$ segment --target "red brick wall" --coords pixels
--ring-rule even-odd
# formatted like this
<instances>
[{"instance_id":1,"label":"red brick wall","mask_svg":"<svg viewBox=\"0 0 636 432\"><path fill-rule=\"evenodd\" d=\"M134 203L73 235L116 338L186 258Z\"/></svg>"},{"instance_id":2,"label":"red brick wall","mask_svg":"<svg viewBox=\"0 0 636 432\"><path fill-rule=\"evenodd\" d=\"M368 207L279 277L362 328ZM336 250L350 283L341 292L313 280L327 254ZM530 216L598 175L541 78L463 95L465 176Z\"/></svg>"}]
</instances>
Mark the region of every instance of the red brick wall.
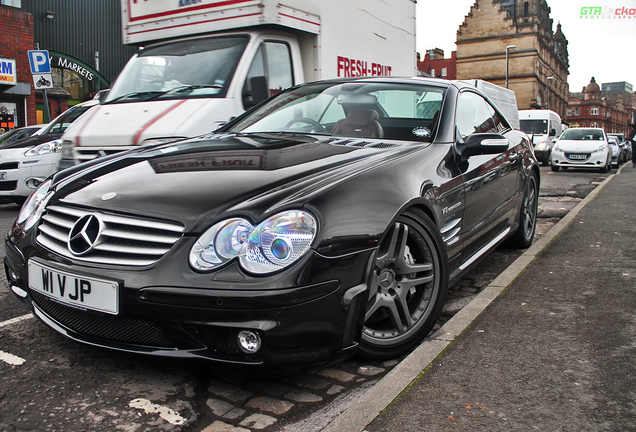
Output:
<instances>
[{"instance_id":1,"label":"red brick wall","mask_svg":"<svg viewBox=\"0 0 636 432\"><path fill-rule=\"evenodd\" d=\"M17 76L18 82L28 83L32 84L32 80L28 58L27 51L34 49L33 18L31 14L23 12L19 10L7 7L0 7L0 27L2 30L2 37L0 40L0 56L16 60ZM33 90L27 98L27 118L28 124L36 124L35 103L35 96Z\"/></svg>"}]
</instances>

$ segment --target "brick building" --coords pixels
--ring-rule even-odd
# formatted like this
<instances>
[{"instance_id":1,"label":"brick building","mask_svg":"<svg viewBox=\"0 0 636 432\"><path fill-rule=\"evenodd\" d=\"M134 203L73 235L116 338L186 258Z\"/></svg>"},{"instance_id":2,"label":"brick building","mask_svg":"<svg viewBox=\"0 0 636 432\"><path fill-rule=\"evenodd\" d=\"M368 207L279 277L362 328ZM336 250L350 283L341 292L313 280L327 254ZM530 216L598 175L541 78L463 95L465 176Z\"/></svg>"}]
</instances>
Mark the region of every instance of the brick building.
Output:
<instances>
[{"instance_id":1,"label":"brick building","mask_svg":"<svg viewBox=\"0 0 636 432\"><path fill-rule=\"evenodd\" d=\"M571 127L602 127L609 133L622 133L627 137L632 130L628 125L636 108L636 93L633 93L631 84L625 82L603 84L603 89L598 85L593 76L590 82L580 93L571 93L568 99L567 118Z\"/></svg>"},{"instance_id":2,"label":"brick building","mask_svg":"<svg viewBox=\"0 0 636 432\"><path fill-rule=\"evenodd\" d=\"M0 6L0 27L4 33L0 43L0 109L1 127L7 130L14 127L18 127L36 123L35 109L27 109L35 106L35 95L32 91L32 77L26 51L33 49L33 18L31 14L13 8Z\"/></svg>"},{"instance_id":3,"label":"brick building","mask_svg":"<svg viewBox=\"0 0 636 432\"><path fill-rule=\"evenodd\" d=\"M423 60L421 60L418 53L417 69L433 77L452 80L456 79L456 51L453 51L450 58L444 58L444 51L438 48L426 51L426 53Z\"/></svg>"},{"instance_id":4,"label":"brick building","mask_svg":"<svg viewBox=\"0 0 636 432\"><path fill-rule=\"evenodd\" d=\"M506 50L508 46L509 88L515 91L519 109L548 108L554 110L563 118L566 114L568 93L567 75L569 66L567 46L568 42L563 33L559 24L555 33L549 7L545 0L481 0L475 2L457 33L457 79L466 79L479 78L501 86L506 85Z\"/></svg>"}]
</instances>

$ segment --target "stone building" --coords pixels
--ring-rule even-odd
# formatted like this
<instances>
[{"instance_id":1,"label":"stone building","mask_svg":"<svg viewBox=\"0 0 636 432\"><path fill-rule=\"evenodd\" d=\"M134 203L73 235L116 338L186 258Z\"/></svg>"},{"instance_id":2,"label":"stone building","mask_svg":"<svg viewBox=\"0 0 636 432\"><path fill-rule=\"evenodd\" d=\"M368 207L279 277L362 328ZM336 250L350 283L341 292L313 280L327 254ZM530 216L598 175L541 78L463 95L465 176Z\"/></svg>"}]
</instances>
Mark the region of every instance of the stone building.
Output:
<instances>
[{"instance_id":1,"label":"stone building","mask_svg":"<svg viewBox=\"0 0 636 432\"><path fill-rule=\"evenodd\" d=\"M501 86L506 86L506 70L508 69L509 88L515 91L519 109L551 109L557 112L563 119L566 115L568 92L567 76L569 67L567 47L568 43L558 23L556 32L553 32L553 21L550 17L550 8L545 0L477 0L457 32L457 79L466 79L479 78ZM506 52L508 46L508 68L506 62Z\"/></svg>"},{"instance_id":2,"label":"stone building","mask_svg":"<svg viewBox=\"0 0 636 432\"><path fill-rule=\"evenodd\" d=\"M632 92L632 85L626 82L603 84L603 91L592 76L590 83L582 89L581 93L571 93L568 100L567 117L571 127L600 127L609 133L622 133L627 137L632 129L628 125L636 109L636 94Z\"/></svg>"}]
</instances>

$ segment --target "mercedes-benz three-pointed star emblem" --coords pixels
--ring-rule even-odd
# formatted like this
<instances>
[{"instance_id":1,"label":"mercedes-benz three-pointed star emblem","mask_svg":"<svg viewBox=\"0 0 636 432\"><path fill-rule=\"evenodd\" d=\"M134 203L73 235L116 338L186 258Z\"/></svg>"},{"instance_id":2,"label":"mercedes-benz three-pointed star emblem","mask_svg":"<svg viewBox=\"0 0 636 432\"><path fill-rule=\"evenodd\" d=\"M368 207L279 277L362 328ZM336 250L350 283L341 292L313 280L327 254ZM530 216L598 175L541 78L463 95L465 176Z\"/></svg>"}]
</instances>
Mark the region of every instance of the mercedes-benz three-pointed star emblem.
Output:
<instances>
[{"instance_id":1,"label":"mercedes-benz three-pointed star emblem","mask_svg":"<svg viewBox=\"0 0 636 432\"><path fill-rule=\"evenodd\" d=\"M76 256L81 256L90 252L98 243L102 229L102 223L98 217L92 213L84 216L77 220L77 221L71 230L68 237L67 246L70 252Z\"/></svg>"}]
</instances>

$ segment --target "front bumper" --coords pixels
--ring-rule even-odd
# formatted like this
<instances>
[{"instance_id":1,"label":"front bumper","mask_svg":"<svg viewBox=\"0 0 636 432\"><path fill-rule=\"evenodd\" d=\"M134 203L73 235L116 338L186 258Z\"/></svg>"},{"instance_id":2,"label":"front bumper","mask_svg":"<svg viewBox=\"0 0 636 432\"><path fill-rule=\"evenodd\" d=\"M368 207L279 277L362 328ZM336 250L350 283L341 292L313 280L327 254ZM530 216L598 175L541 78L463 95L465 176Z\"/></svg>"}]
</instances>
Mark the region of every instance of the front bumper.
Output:
<instances>
[{"instance_id":1,"label":"front bumper","mask_svg":"<svg viewBox=\"0 0 636 432\"><path fill-rule=\"evenodd\" d=\"M136 271L119 268L99 268L84 264L72 263L33 247L19 247L20 241L8 236L6 242L5 272L11 288L45 324L73 340L96 346L137 353L171 357L199 358L262 369L285 370L292 366L319 365L351 356L355 351L361 334L368 291L367 286L376 251L372 249L337 258L326 258L314 252L286 271L270 276L257 278L245 274L235 265L212 274L198 274L188 270L187 263L177 275L179 254L169 254L157 266ZM28 282L27 260L33 260L64 272L118 281L119 313L111 314L70 306L30 288ZM248 354L242 350L237 339L240 330L249 330L260 335L263 347L256 353Z\"/></svg>"},{"instance_id":2,"label":"front bumper","mask_svg":"<svg viewBox=\"0 0 636 432\"><path fill-rule=\"evenodd\" d=\"M28 197L39 184L58 170L58 166L60 154L55 154L45 155L34 158L25 158L19 159L3 158L0 164L0 174L3 178L0 182L0 196L7 197Z\"/></svg>"},{"instance_id":3,"label":"front bumper","mask_svg":"<svg viewBox=\"0 0 636 432\"><path fill-rule=\"evenodd\" d=\"M607 163L608 154L601 152L587 153L583 154L562 152L553 150L552 155L551 162L553 166L565 167L588 168L603 168ZM578 155L583 155L584 157L580 156Z\"/></svg>"}]
</instances>

